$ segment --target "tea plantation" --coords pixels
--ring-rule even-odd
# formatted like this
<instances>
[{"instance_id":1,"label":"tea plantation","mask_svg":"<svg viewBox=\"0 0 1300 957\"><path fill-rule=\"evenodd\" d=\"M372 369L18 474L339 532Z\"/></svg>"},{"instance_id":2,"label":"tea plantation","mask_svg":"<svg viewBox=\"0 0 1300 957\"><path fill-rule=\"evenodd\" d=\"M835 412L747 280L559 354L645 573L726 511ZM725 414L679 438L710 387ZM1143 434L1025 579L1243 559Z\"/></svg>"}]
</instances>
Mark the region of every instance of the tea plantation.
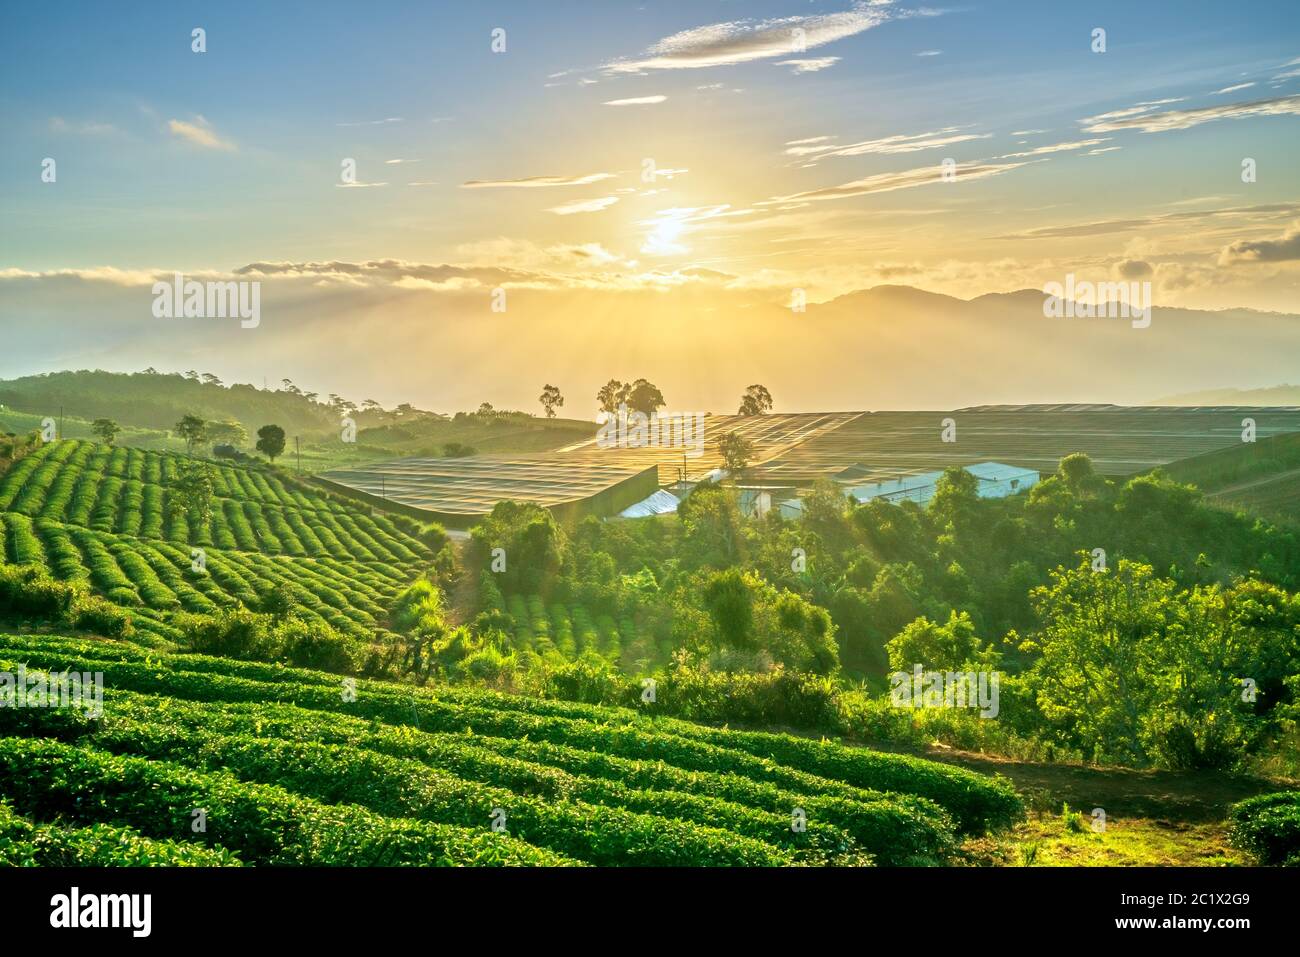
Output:
<instances>
[{"instance_id":1,"label":"tea plantation","mask_svg":"<svg viewBox=\"0 0 1300 957\"><path fill-rule=\"evenodd\" d=\"M208 520L200 521L192 512L167 507L183 456L71 440L44 445L12 466L0 479L0 564L44 566L57 580L82 583L114 604L132 608L135 629L164 642L176 637L167 623L169 611L209 614L223 608L256 607L260 596L278 586L286 588L306 621L327 623L344 634L365 640L378 628L389 600L418 575L431 554L429 547L385 516L285 481L270 471L208 462L214 492ZM202 552L203 573L192 573L197 549Z\"/></svg>"},{"instance_id":2,"label":"tea plantation","mask_svg":"<svg viewBox=\"0 0 1300 957\"><path fill-rule=\"evenodd\" d=\"M961 835L1010 825L1020 814L1020 802L1006 783L909 757L886 755L777 734L726 731L617 709L455 688L419 689L278 666L154 651L125 642L40 635L0 634L0 673L101 672L106 690L100 717L72 708L0 708L0 751L9 772L0 781L0 861L103 863L106 832L121 843L121 863L196 864L539 864L749 866L941 863Z\"/></svg>"},{"instance_id":3,"label":"tea plantation","mask_svg":"<svg viewBox=\"0 0 1300 957\"><path fill-rule=\"evenodd\" d=\"M168 506L187 461L183 456L69 440L41 446L0 476L0 565L8 565L0 610L0 675L36 680L71 671L103 674L103 712L67 707L0 707L0 865L546 865L737 866L938 864L950 860L961 837L1009 826L1022 814L1019 800L1006 782L928 762L781 735L722 730L633 711L453 687L425 687L188 652L193 622L248 608L264 612L267 592L284 591L305 628L321 623L357 642L372 641L388 627L397 597L435 561L427 529L327 495L272 469L208 462L213 505L204 518ZM515 593L508 598L522 648L590 651L615 660L644 645L631 624Z\"/></svg>"}]
</instances>

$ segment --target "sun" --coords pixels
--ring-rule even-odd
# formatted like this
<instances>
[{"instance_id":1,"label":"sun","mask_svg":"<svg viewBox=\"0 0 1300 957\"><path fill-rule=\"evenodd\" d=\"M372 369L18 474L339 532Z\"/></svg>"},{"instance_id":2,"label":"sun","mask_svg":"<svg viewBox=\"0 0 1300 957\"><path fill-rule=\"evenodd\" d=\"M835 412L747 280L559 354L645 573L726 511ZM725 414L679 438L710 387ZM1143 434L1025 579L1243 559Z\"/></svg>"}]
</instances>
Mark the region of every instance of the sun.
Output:
<instances>
[{"instance_id":1,"label":"sun","mask_svg":"<svg viewBox=\"0 0 1300 957\"><path fill-rule=\"evenodd\" d=\"M659 218L650 221L651 227L640 250L645 254L664 256L679 255L689 252L689 248L678 241L684 230L684 223L675 210L660 212Z\"/></svg>"}]
</instances>

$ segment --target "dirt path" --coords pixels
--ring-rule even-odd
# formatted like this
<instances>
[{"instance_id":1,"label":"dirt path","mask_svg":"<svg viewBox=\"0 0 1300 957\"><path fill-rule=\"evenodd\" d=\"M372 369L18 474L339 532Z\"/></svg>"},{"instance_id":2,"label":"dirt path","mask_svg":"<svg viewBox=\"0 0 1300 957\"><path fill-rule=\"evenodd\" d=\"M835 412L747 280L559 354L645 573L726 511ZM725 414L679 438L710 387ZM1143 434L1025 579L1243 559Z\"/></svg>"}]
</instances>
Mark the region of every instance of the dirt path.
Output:
<instances>
[{"instance_id":1,"label":"dirt path","mask_svg":"<svg viewBox=\"0 0 1300 957\"><path fill-rule=\"evenodd\" d=\"M457 627L467 623L479 605L479 575L470 570L463 570L457 581L446 607L446 617L451 627ZM452 540L457 553L458 564L464 569L464 556L468 541L468 534L462 539L454 536Z\"/></svg>"},{"instance_id":2,"label":"dirt path","mask_svg":"<svg viewBox=\"0 0 1300 957\"><path fill-rule=\"evenodd\" d=\"M1300 479L1300 469L1293 469L1285 472L1269 474L1232 485L1214 491L1210 496L1215 498L1227 496L1277 482Z\"/></svg>"},{"instance_id":3,"label":"dirt path","mask_svg":"<svg viewBox=\"0 0 1300 957\"><path fill-rule=\"evenodd\" d=\"M1253 795L1288 788L1286 783L1215 771L1150 771L1080 765L1028 762L933 747L922 755L929 759L960 766L982 773L1001 774L1010 779L1032 805L1057 811L1064 802L1077 809L1104 808L1109 818L1141 818L1189 824L1223 821L1230 805Z\"/></svg>"}]
</instances>

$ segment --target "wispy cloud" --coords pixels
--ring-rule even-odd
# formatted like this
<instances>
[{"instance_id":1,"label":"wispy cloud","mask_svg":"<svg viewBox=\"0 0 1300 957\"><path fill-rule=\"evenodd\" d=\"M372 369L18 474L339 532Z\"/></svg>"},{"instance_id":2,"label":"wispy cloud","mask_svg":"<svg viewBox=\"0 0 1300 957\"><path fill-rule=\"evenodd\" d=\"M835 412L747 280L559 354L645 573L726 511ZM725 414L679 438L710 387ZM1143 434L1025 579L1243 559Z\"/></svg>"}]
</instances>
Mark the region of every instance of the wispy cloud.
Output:
<instances>
[{"instance_id":1,"label":"wispy cloud","mask_svg":"<svg viewBox=\"0 0 1300 957\"><path fill-rule=\"evenodd\" d=\"M461 188L471 189L480 188L536 188L585 185L613 178L616 174L603 172L571 176L538 176L515 179L499 180L474 180L463 183Z\"/></svg>"},{"instance_id":2,"label":"wispy cloud","mask_svg":"<svg viewBox=\"0 0 1300 957\"><path fill-rule=\"evenodd\" d=\"M667 96L663 95L649 95L647 96L627 98L604 101L603 105L610 106L620 106L651 105L666 102Z\"/></svg>"},{"instance_id":3,"label":"wispy cloud","mask_svg":"<svg viewBox=\"0 0 1300 957\"><path fill-rule=\"evenodd\" d=\"M406 164L419 162L419 159L414 159L395 158L384 161L388 165Z\"/></svg>"},{"instance_id":4,"label":"wispy cloud","mask_svg":"<svg viewBox=\"0 0 1300 957\"><path fill-rule=\"evenodd\" d=\"M601 211L619 202L618 196L607 196L585 200L579 200L546 209L547 211L560 215L569 215L583 213L592 213Z\"/></svg>"},{"instance_id":5,"label":"wispy cloud","mask_svg":"<svg viewBox=\"0 0 1300 957\"><path fill-rule=\"evenodd\" d=\"M886 4L858 2L847 11L763 20L741 20L701 26L676 33L653 44L640 56L608 63L604 69L612 73L633 73L651 70L706 68L802 54L807 51L863 32L892 18Z\"/></svg>"},{"instance_id":6,"label":"wispy cloud","mask_svg":"<svg viewBox=\"0 0 1300 957\"><path fill-rule=\"evenodd\" d=\"M390 184L386 182L352 182L348 183L338 183L334 185L339 188L367 188L384 187Z\"/></svg>"},{"instance_id":7,"label":"wispy cloud","mask_svg":"<svg viewBox=\"0 0 1300 957\"><path fill-rule=\"evenodd\" d=\"M340 122L335 125L339 127L356 127L392 124L404 122L404 118L400 117L389 117L384 119L353 122ZM434 122L440 121L435 118Z\"/></svg>"},{"instance_id":8,"label":"wispy cloud","mask_svg":"<svg viewBox=\"0 0 1300 957\"><path fill-rule=\"evenodd\" d=\"M776 65L792 67L791 73L799 74L817 72L829 68L842 59L836 56L828 56L826 57L795 59L789 59L777 61Z\"/></svg>"},{"instance_id":9,"label":"wispy cloud","mask_svg":"<svg viewBox=\"0 0 1300 957\"><path fill-rule=\"evenodd\" d=\"M1005 154L999 159L1007 159L1022 158L1064 152L1073 151L1095 146L1109 141L1110 137L1102 137L1070 142L1064 142L1037 147L1027 151Z\"/></svg>"},{"instance_id":10,"label":"wispy cloud","mask_svg":"<svg viewBox=\"0 0 1300 957\"><path fill-rule=\"evenodd\" d=\"M1188 129L1208 122L1257 116L1300 114L1300 94L1245 102L1151 113L1143 111L1135 114L1129 109L1082 120L1085 131L1095 133L1134 129L1147 133Z\"/></svg>"},{"instance_id":11,"label":"wispy cloud","mask_svg":"<svg viewBox=\"0 0 1300 957\"><path fill-rule=\"evenodd\" d=\"M1295 58L1281 65L1283 72L1278 73L1271 78L1273 81L1277 81L1300 77L1300 58Z\"/></svg>"},{"instance_id":12,"label":"wispy cloud","mask_svg":"<svg viewBox=\"0 0 1300 957\"><path fill-rule=\"evenodd\" d=\"M193 123L175 119L169 120L168 127L172 135L199 147L223 151L235 151L237 148L234 143L219 137L205 118L199 114Z\"/></svg>"},{"instance_id":13,"label":"wispy cloud","mask_svg":"<svg viewBox=\"0 0 1300 957\"><path fill-rule=\"evenodd\" d=\"M59 116L53 116L50 121L50 128L52 132L85 135L102 135L117 132L116 127L108 123L101 123L90 121L70 122Z\"/></svg>"},{"instance_id":14,"label":"wispy cloud","mask_svg":"<svg viewBox=\"0 0 1300 957\"><path fill-rule=\"evenodd\" d=\"M935 49L927 50L920 51L913 55L919 57L932 57L941 55L944 51Z\"/></svg>"},{"instance_id":15,"label":"wispy cloud","mask_svg":"<svg viewBox=\"0 0 1300 957\"><path fill-rule=\"evenodd\" d=\"M1184 211L1127 219L1116 219L1040 227L995 237L1001 239L1023 239L1070 238L1099 235L1162 226L1178 225L1193 222L1241 218L1249 220L1287 219L1300 213L1300 203L1274 203Z\"/></svg>"},{"instance_id":16,"label":"wispy cloud","mask_svg":"<svg viewBox=\"0 0 1300 957\"><path fill-rule=\"evenodd\" d=\"M958 127L949 127L937 131L907 135L896 135L848 144L820 145L816 142L819 138L787 144L786 154L796 156L815 156L819 158L830 156L851 156L877 154L887 155L902 154L937 148L974 140L987 139L992 134L976 134L960 132Z\"/></svg>"},{"instance_id":17,"label":"wispy cloud","mask_svg":"<svg viewBox=\"0 0 1300 957\"><path fill-rule=\"evenodd\" d=\"M816 189L773 198L756 204L762 206L796 202L806 202L842 199L945 182L942 167L937 164L909 170L879 174L835 186ZM951 182L962 183L992 177L1020 167L1024 163L973 163L955 166L955 179Z\"/></svg>"},{"instance_id":18,"label":"wispy cloud","mask_svg":"<svg viewBox=\"0 0 1300 957\"><path fill-rule=\"evenodd\" d=\"M1211 95L1219 95L1231 93L1252 87L1256 85L1255 81L1250 81L1225 87L1215 91Z\"/></svg>"}]
</instances>

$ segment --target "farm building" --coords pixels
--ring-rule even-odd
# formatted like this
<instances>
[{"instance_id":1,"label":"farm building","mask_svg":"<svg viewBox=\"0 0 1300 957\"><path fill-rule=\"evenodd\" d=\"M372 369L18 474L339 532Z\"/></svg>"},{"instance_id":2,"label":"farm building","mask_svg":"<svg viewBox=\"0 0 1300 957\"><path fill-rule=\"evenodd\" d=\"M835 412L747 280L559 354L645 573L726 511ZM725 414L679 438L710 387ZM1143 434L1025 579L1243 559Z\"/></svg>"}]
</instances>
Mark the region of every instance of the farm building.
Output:
<instances>
[{"instance_id":1,"label":"farm building","mask_svg":"<svg viewBox=\"0 0 1300 957\"><path fill-rule=\"evenodd\" d=\"M894 502L911 501L925 505L933 495L942 471L930 471L851 487L846 491L859 503L877 499ZM994 462L984 462L963 466L966 470L978 479L978 493L981 498L999 498L1015 494L1036 484L1039 478L1037 471Z\"/></svg>"},{"instance_id":2,"label":"farm building","mask_svg":"<svg viewBox=\"0 0 1300 957\"><path fill-rule=\"evenodd\" d=\"M680 501L677 496L667 490L659 489L645 499L627 507L620 512L618 518L641 518L676 513Z\"/></svg>"}]
</instances>

